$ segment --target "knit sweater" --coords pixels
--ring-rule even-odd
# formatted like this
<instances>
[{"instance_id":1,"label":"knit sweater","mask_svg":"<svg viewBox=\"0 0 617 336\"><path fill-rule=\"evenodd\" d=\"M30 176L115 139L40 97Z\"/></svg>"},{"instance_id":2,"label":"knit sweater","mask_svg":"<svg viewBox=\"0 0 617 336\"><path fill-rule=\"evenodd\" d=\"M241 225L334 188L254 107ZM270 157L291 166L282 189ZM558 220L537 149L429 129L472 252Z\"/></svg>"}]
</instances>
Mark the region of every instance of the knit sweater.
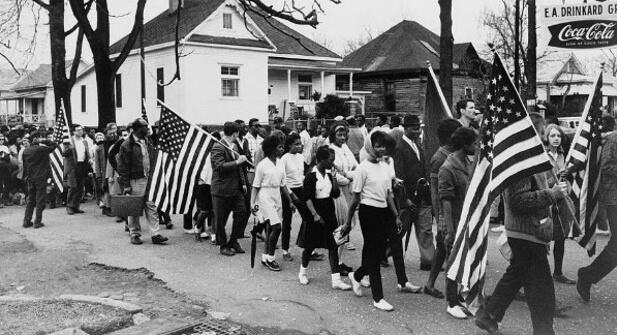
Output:
<instances>
[{"instance_id":1,"label":"knit sweater","mask_svg":"<svg viewBox=\"0 0 617 336\"><path fill-rule=\"evenodd\" d=\"M548 245L552 239L553 231L553 227L551 207L558 199L556 194L553 190L548 188L548 183L544 173L540 173L533 176L518 181L504 190L503 195L504 199L505 223L506 235L510 238L522 239L536 243Z\"/></svg>"}]
</instances>

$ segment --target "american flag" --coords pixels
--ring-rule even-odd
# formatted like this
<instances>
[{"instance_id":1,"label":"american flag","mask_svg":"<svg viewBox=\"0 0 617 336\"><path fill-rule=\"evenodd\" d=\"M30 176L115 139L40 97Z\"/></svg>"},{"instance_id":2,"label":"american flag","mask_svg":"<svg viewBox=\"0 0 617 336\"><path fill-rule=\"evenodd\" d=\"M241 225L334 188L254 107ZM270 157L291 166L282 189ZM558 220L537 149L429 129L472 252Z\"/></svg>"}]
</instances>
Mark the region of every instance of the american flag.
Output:
<instances>
[{"instance_id":1,"label":"american flag","mask_svg":"<svg viewBox=\"0 0 617 336\"><path fill-rule=\"evenodd\" d=\"M588 101L583 112L566 161L570 171L576 170L570 196L579 211L576 211L577 218L581 224L581 235L576 239L581 246L587 249L589 256L595 254L596 244L595 234L598 220L598 208L602 145L601 140L601 122L602 114L600 108L602 104L602 72L600 72L595 82L593 95Z\"/></svg>"},{"instance_id":2,"label":"american flag","mask_svg":"<svg viewBox=\"0 0 617 336\"><path fill-rule=\"evenodd\" d=\"M426 88L424 118L423 116L424 130L424 142L423 140L425 158L431 158L438 149L439 147L439 142L437 134L437 128L440 120L447 118L453 118L452 112L450 110L440 87L434 72L429 63ZM427 171L431 171L431 161L427 159L426 166Z\"/></svg>"},{"instance_id":3,"label":"american flag","mask_svg":"<svg viewBox=\"0 0 617 336\"><path fill-rule=\"evenodd\" d=\"M478 307L483 295L483 287L487 262L487 250L490 206L492 202L503 190L514 182L553 168L540 138L535 130L522 101L503 65L498 55L495 55L484 117L480 134L480 149L476 167L472 175L464 202L463 210L457 230L456 238L450 257L451 266L447 273L447 277L470 289L465 298L472 312Z\"/></svg>"},{"instance_id":4,"label":"american flag","mask_svg":"<svg viewBox=\"0 0 617 336\"><path fill-rule=\"evenodd\" d=\"M61 106L56 115L54 132L53 133L53 141L59 145L70 141L70 134L63 107ZM62 192L64 191L63 182L63 158L60 146L50 154L50 163L52 174L52 178L58 189Z\"/></svg>"},{"instance_id":5,"label":"american flag","mask_svg":"<svg viewBox=\"0 0 617 336\"><path fill-rule=\"evenodd\" d=\"M148 192L148 200L152 201L163 211L175 214L182 214L187 213L192 209L194 187L197 182L198 176L204 167L207 155L209 154L214 143L213 137L202 129L193 124L187 122L165 105L161 105L161 111L160 124L158 136L159 146L157 158Z\"/></svg>"}]
</instances>

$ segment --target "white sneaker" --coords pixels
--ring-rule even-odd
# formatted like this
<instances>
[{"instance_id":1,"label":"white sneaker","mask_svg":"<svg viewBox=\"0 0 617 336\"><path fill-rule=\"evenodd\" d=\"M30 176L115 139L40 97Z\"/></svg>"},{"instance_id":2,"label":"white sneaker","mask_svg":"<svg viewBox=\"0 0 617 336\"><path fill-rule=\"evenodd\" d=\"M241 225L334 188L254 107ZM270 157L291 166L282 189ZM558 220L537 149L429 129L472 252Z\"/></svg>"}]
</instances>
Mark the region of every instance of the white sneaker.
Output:
<instances>
[{"instance_id":1,"label":"white sneaker","mask_svg":"<svg viewBox=\"0 0 617 336\"><path fill-rule=\"evenodd\" d=\"M356 281L354 277L354 272L350 272L349 274L348 272L348 278L350 279L352 286L353 291L355 294L355 295L360 297L363 295L361 286L360 282Z\"/></svg>"},{"instance_id":2,"label":"white sneaker","mask_svg":"<svg viewBox=\"0 0 617 336\"><path fill-rule=\"evenodd\" d=\"M340 279L332 280L332 287L333 289L337 289L345 291L353 289L352 288L352 286L347 284L341 279L339 278Z\"/></svg>"},{"instance_id":3,"label":"white sneaker","mask_svg":"<svg viewBox=\"0 0 617 336\"><path fill-rule=\"evenodd\" d=\"M391 304L387 303L384 299L382 299L378 302L374 302L373 305L377 308L384 311L390 311L394 310L394 308Z\"/></svg>"},{"instance_id":4,"label":"white sneaker","mask_svg":"<svg viewBox=\"0 0 617 336\"><path fill-rule=\"evenodd\" d=\"M201 232L200 235L201 238L210 238L210 234L207 232Z\"/></svg>"},{"instance_id":5,"label":"white sneaker","mask_svg":"<svg viewBox=\"0 0 617 336\"><path fill-rule=\"evenodd\" d=\"M193 228L191 229L184 229L184 233L187 234L195 234L195 229Z\"/></svg>"},{"instance_id":6,"label":"white sneaker","mask_svg":"<svg viewBox=\"0 0 617 336\"><path fill-rule=\"evenodd\" d=\"M306 273L299 273L298 275L299 281L302 285L306 285L310 282L309 281L308 277Z\"/></svg>"},{"instance_id":7,"label":"white sneaker","mask_svg":"<svg viewBox=\"0 0 617 336\"><path fill-rule=\"evenodd\" d=\"M414 285L410 282L406 282L405 286L404 287L399 284L397 284L397 287L399 292L410 293L419 293L423 288L422 286L418 286Z\"/></svg>"},{"instance_id":8,"label":"white sneaker","mask_svg":"<svg viewBox=\"0 0 617 336\"><path fill-rule=\"evenodd\" d=\"M362 278L360 282L361 286L365 288L370 288L370 281L368 276L366 276Z\"/></svg>"},{"instance_id":9,"label":"white sneaker","mask_svg":"<svg viewBox=\"0 0 617 336\"><path fill-rule=\"evenodd\" d=\"M610 236L611 234L609 230L600 230L599 228L596 230L596 234L604 236Z\"/></svg>"},{"instance_id":10,"label":"white sneaker","mask_svg":"<svg viewBox=\"0 0 617 336\"><path fill-rule=\"evenodd\" d=\"M354 251L352 250L356 250L356 249L355 245L350 242L349 241L346 245L346 249L349 250Z\"/></svg>"},{"instance_id":11,"label":"white sneaker","mask_svg":"<svg viewBox=\"0 0 617 336\"><path fill-rule=\"evenodd\" d=\"M492 228L491 227L491 232L498 233L500 233L504 231L504 225L499 225L499 226Z\"/></svg>"},{"instance_id":12,"label":"white sneaker","mask_svg":"<svg viewBox=\"0 0 617 336\"><path fill-rule=\"evenodd\" d=\"M450 305L448 305L447 308L447 313L453 317L457 319L465 319L467 318L467 314L463 311L462 307L458 305L453 306L455 307L450 307Z\"/></svg>"}]
</instances>

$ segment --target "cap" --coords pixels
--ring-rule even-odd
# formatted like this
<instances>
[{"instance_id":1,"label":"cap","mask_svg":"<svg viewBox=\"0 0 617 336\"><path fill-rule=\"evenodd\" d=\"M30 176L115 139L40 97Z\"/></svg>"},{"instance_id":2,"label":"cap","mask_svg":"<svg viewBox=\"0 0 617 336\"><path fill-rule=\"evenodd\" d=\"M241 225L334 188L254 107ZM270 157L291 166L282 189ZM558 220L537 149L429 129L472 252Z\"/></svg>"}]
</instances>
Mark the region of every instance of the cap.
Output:
<instances>
[{"instance_id":1,"label":"cap","mask_svg":"<svg viewBox=\"0 0 617 336\"><path fill-rule=\"evenodd\" d=\"M421 125L420 121L418 116L414 115L407 115L409 116L405 116L403 120L402 126L410 126Z\"/></svg>"},{"instance_id":2,"label":"cap","mask_svg":"<svg viewBox=\"0 0 617 336\"><path fill-rule=\"evenodd\" d=\"M282 123L283 121L282 117L275 117L273 120L273 122L278 123Z\"/></svg>"},{"instance_id":3,"label":"cap","mask_svg":"<svg viewBox=\"0 0 617 336\"><path fill-rule=\"evenodd\" d=\"M341 115L337 116L333 119L336 121L340 121L344 120L343 116L339 116Z\"/></svg>"}]
</instances>

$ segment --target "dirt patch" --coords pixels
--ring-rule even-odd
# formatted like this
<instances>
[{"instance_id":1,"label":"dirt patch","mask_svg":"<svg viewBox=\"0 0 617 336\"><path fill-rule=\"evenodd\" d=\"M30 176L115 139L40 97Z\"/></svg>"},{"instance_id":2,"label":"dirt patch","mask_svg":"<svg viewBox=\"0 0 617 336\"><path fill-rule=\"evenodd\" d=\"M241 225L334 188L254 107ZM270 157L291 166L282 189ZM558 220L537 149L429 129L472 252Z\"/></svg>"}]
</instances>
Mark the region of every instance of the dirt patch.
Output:
<instances>
[{"instance_id":1,"label":"dirt patch","mask_svg":"<svg viewBox=\"0 0 617 336\"><path fill-rule=\"evenodd\" d=\"M0 334L47 334L68 328L78 328L89 334L98 335L104 334L125 328L133 324L131 314L124 310L96 304L63 300L43 300L39 301L9 302L0 303Z\"/></svg>"}]
</instances>

